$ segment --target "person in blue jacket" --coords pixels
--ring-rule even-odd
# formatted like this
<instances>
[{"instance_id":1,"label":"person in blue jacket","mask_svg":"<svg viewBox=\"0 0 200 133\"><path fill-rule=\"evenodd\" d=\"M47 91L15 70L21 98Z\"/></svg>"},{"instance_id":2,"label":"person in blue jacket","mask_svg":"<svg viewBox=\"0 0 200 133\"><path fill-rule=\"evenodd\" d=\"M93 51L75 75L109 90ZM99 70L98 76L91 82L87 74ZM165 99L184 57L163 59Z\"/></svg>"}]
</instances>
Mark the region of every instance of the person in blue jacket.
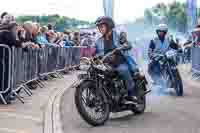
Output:
<instances>
[{"instance_id":1,"label":"person in blue jacket","mask_svg":"<svg viewBox=\"0 0 200 133\"><path fill-rule=\"evenodd\" d=\"M119 34L115 31L115 24L113 20L109 17L105 16L98 18L95 23L99 30L102 35L99 39L97 39L95 43L96 49L96 56L103 56L109 52L115 50L114 59L110 62L113 67L113 69L117 70L118 72L125 81L128 91L128 96L127 98L133 101L137 100L135 89L135 84L132 78L131 70L132 71L136 69L136 64L134 60L134 59L131 58L130 51L132 47L128 42L127 45L121 52L115 49L118 48L122 46L124 44L120 44L120 38Z\"/></svg>"}]
</instances>

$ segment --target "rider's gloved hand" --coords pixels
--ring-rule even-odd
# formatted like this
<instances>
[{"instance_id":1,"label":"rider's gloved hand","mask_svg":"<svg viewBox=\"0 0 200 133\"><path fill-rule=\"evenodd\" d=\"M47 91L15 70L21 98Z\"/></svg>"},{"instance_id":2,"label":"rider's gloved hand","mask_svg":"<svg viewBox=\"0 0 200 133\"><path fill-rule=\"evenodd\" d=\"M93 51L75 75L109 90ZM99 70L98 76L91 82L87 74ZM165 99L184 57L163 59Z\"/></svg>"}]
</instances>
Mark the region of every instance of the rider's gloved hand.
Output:
<instances>
[{"instance_id":1,"label":"rider's gloved hand","mask_svg":"<svg viewBox=\"0 0 200 133\"><path fill-rule=\"evenodd\" d=\"M93 60L96 61L99 59L101 60L102 58L102 56L94 56Z\"/></svg>"}]
</instances>

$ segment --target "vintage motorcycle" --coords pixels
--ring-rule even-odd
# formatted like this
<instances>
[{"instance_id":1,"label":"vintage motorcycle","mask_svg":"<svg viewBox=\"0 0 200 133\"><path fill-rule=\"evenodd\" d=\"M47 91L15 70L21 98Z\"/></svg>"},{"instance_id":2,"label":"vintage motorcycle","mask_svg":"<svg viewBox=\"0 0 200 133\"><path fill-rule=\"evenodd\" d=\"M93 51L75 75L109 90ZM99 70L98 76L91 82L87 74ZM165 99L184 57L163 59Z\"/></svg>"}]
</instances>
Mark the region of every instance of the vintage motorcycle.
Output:
<instances>
[{"instance_id":1,"label":"vintage motorcycle","mask_svg":"<svg viewBox=\"0 0 200 133\"><path fill-rule=\"evenodd\" d=\"M177 55L177 51L175 50L169 50L164 54L160 54L158 53L154 54L153 59L153 60L158 62L161 68L161 77L162 81L165 81L167 88L174 88L177 96L183 96L183 86L182 79L179 72L178 67L177 69L178 64L176 59Z\"/></svg>"},{"instance_id":2,"label":"vintage motorcycle","mask_svg":"<svg viewBox=\"0 0 200 133\"><path fill-rule=\"evenodd\" d=\"M131 101L127 100L126 96L127 94L127 90L126 86L124 82L117 72L113 70L111 66L104 61L113 55L113 51L104 56L101 60L99 57L88 59L90 58L82 58L81 61L88 64L88 68L85 74L79 74L78 78L78 82L75 86L76 90L75 91L75 104L78 111L81 117L89 124L95 126L99 126L104 124L109 118L110 112L120 112L130 110L136 114L140 114L144 113L146 106L146 94L151 91L146 88L147 82L146 77L142 75L140 71L132 73L133 81L135 84L135 88L137 92L137 101ZM122 47L117 49L122 50Z\"/></svg>"}]
</instances>

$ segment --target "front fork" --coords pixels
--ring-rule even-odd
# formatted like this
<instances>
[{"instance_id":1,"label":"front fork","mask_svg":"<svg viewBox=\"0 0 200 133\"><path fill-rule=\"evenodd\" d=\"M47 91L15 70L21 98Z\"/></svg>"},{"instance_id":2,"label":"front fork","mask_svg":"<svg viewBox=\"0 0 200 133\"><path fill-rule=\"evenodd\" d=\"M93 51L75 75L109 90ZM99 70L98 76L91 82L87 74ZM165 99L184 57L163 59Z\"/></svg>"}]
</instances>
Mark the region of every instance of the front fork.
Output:
<instances>
[{"instance_id":1,"label":"front fork","mask_svg":"<svg viewBox=\"0 0 200 133\"><path fill-rule=\"evenodd\" d=\"M175 77L176 79L176 77L173 75L177 73L174 73L178 70L177 69L175 65L171 65L171 67L168 62L167 67L167 72L169 75L169 77L173 85L174 85L176 81Z\"/></svg>"}]
</instances>

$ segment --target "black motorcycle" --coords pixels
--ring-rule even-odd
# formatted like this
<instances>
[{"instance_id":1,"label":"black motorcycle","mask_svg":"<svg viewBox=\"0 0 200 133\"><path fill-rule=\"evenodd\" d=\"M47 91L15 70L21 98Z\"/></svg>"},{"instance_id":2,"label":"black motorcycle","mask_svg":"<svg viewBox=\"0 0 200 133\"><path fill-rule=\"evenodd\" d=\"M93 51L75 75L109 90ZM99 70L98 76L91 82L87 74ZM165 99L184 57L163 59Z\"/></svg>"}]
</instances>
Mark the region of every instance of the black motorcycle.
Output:
<instances>
[{"instance_id":1,"label":"black motorcycle","mask_svg":"<svg viewBox=\"0 0 200 133\"><path fill-rule=\"evenodd\" d=\"M145 95L151 91L147 91L146 85L147 83L145 76L143 76L138 72L133 73L133 82L135 82L135 88L137 92L137 101L132 101L127 99L127 89L125 83L116 71L114 71L110 65L104 62L105 60L113 55L113 52L110 52L101 59L97 58L91 58L93 59L85 58L80 59L89 65L88 70L87 68L86 74L80 74L78 77L80 82L74 87L76 88L75 93L75 103L78 111L82 118L88 123L94 126L99 126L104 124L109 118L110 112L120 112L128 110L132 111L136 114L140 114L144 113L146 106L146 99ZM121 48L117 49L120 50Z\"/></svg>"},{"instance_id":2,"label":"black motorcycle","mask_svg":"<svg viewBox=\"0 0 200 133\"><path fill-rule=\"evenodd\" d=\"M178 68L177 69L178 64L176 59L177 55L177 51L175 50L170 50L163 54L154 54L153 58L153 62L154 61L158 62L161 68L161 78L163 82L164 80L168 88L174 88L177 96L183 96L183 85L182 81Z\"/></svg>"}]
</instances>

